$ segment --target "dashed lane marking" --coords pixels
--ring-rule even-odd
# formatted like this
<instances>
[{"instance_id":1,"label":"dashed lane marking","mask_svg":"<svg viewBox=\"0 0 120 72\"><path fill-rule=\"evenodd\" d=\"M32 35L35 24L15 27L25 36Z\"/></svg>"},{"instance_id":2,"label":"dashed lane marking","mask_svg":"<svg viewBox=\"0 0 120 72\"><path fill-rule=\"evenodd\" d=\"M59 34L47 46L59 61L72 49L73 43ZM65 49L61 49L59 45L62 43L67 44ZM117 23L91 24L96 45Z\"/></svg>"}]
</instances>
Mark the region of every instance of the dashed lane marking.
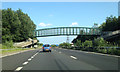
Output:
<instances>
[{"instance_id":1,"label":"dashed lane marking","mask_svg":"<svg viewBox=\"0 0 120 72\"><path fill-rule=\"evenodd\" d=\"M28 62L24 62L23 65L29 64L28 63Z\"/></svg>"},{"instance_id":2,"label":"dashed lane marking","mask_svg":"<svg viewBox=\"0 0 120 72\"><path fill-rule=\"evenodd\" d=\"M72 57L70 58L77 59L77 58L73 56L69 56Z\"/></svg>"},{"instance_id":3,"label":"dashed lane marking","mask_svg":"<svg viewBox=\"0 0 120 72\"><path fill-rule=\"evenodd\" d=\"M24 67L19 67L14 71L19 71Z\"/></svg>"},{"instance_id":4,"label":"dashed lane marking","mask_svg":"<svg viewBox=\"0 0 120 72\"><path fill-rule=\"evenodd\" d=\"M27 60L29 61L33 60L31 59L31 58Z\"/></svg>"},{"instance_id":5,"label":"dashed lane marking","mask_svg":"<svg viewBox=\"0 0 120 72\"><path fill-rule=\"evenodd\" d=\"M35 58L33 56L30 58Z\"/></svg>"},{"instance_id":6,"label":"dashed lane marking","mask_svg":"<svg viewBox=\"0 0 120 72\"><path fill-rule=\"evenodd\" d=\"M27 62L30 61L38 54L38 53L39 52L35 53L32 57L28 59L29 60L25 62L24 61L23 66L29 63ZM24 67L20 66L22 67L18 67L15 71L19 71Z\"/></svg>"}]
</instances>

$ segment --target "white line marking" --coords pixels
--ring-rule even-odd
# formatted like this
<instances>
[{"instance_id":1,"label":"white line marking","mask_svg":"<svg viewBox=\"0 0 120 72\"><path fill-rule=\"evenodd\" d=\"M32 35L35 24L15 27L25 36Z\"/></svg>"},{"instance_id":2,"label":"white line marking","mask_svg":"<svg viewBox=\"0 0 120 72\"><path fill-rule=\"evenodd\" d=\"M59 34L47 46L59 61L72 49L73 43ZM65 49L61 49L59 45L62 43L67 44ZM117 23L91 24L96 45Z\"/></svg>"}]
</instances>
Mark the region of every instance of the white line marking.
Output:
<instances>
[{"instance_id":1,"label":"white line marking","mask_svg":"<svg viewBox=\"0 0 120 72\"><path fill-rule=\"evenodd\" d=\"M70 58L77 59L77 58L73 56L69 56L72 57Z\"/></svg>"},{"instance_id":2,"label":"white line marking","mask_svg":"<svg viewBox=\"0 0 120 72\"><path fill-rule=\"evenodd\" d=\"M14 71L19 71L24 67L19 67Z\"/></svg>"},{"instance_id":3,"label":"white line marking","mask_svg":"<svg viewBox=\"0 0 120 72\"><path fill-rule=\"evenodd\" d=\"M38 53L39 52L35 53L38 54Z\"/></svg>"},{"instance_id":4,"label":"white line marking","mask_svg":"<svg viewBox=\"0 0 120 72\"><path fill-rule=\"evenodd\" d=\"M37 55L39 53L34 54Z\"/></svg>"},{"instance_id":5,"label":"white line marking","mask_svg":"<svg viewBox=\"0 0 120 72\"><path fill-rule=\"evenodd\" d=\"M23 65L29 64L28 63L28 62L24 62Z\"/></svg>"},{"instance_id":6,"label":"white line marking","mask_svg":"<svg viewBox=\"0 0 120 72\"><path fill-rule=\"evenodd\" d=\"M30 58L35 58L33 56Z\"/></svg>"},{"instance_id":7,"label":"white line marking","mask_svg":"<svg viewBox=\"0 0 120 72\"><path fill-rule=\"evenodd\" d=\"M28 59L28 61L31 61L33 59Z\"/></svg>"},{"instance_id":8,"label":"white line marking","mask_svg":"<svg viewBox=\"0 0 120 72\"><path fill-rule=\"evenodd\" d=\"M34 58L36 55L33 55Z\"/></svg>"}]
</instances>

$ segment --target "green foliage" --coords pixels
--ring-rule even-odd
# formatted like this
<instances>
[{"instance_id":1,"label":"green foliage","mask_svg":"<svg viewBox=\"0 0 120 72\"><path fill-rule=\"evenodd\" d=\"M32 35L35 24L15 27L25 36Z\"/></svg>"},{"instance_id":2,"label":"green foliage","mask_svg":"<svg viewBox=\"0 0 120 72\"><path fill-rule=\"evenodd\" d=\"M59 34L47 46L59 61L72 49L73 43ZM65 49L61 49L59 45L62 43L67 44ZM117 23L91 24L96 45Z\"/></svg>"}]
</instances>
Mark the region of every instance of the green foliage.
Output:
<instances>
[{"instance_id":1,"label":"green foliage","mask_svg":"<svg viewBox=\"0 0 120 72\"><path fill-rule=\"evenodd\" d=\"M65 43L65 42L58 45L61 47L69 48L71 46L70 43Z\"/></svg>"},{"instance_id":2,"label":"green foliage","mask_svg":"<svg viewBox=\"0 0 120 72\"><path fill-rule=\"evenodd\" d=\"M43 46L43 43L41 43L37 42L37 45L42 46Z\"/></svg>"},{"instance_id":3,"label":"green foliage","mask_svg":"<svg viewBox=\"0 0 120 72\"><path fill-rule=\"evenodd\" d=\"M77 40L77 43L76 41L75 46L82 47L82 45L81 40Z\"/></svg>"},{"instance_id":4,"label":"green foliage","mask_svg":"<svg viewBox=\"0 0 120 72\"><path fill-rule=\"evenodd\" d=\"M87 47L92 47L93 45L92 41L86 40L82 45L82 46Z\"/></svg>"},{"instance_id":5,"label":"green foliage","mask_svg":"<svg viewBox=\"0 0 120 72\"><path fill-rule=\"evenodd\" d=\"M56 47L56 45L51 45L51 47Z\"/></svg>"},{"instance_id":6,"label":"green foliage","mask_svg":"<svg viewBox=\"0 0 120 72\"><path fill-rule=\"evenodd\" d=\"M79 40L82 42L85 42L87 40L95 40L93 39L99 37L97 36L88 35L90 36L87 35L83 36L82 35L78 35L77 38L75 38L72 42L72 43L76 43L78 39Z\"/></svg>"},{"instance_id":7,"label":"green foliage","mask_svg":"<svg viewBox=\"0 0 120 72\"><path fill-rule=\"evenodd\" d=\"M35 25L28 15L22 12L20 9L16 11L14 11L10 8L6 9L3 9L2 12L2 42L5 43L7 41L11 41L12 40L14 42L18 42L23 41L29 38L33 38L33 30L37 27Z\"/></svg>"},{"instance_id":8,"label":"green foliage","mask_svg":"<svg viewBox=\"0 0 120 72\"><path fill-rule=\"evenodd\" d=\"M120 18L116 18L116 17L111 15L111 16L106 18L106 22L105 22L99 27L102 28L102 31L112 31L119 30L120 28L120 24L118 22L120 19Z\"/></svg>"},{"instance_id":9,"label":"green foliage","mask_svg":"<svg viewBox=\"0 0 120 72\"><path fill-rule=\"evenodd\" d=\"M120 15L118 18L114 16L111 15L110 17L107 17L105 22L103 22L99 28L101 28L103 32L107 32L112 31L120 30ZM116 38L112 38L107 41L112 42L114 42L118 44L120 47L120 43L119 40L120 42L120 37L114 37Z\"/></svg>"},{"instance_id":10,"label":"green foliage","mask_svg":"<svg viewBox=\"0 0 120 72\"><path fill-rule=\"evenodd\" d=\"M12 40L10 41L6 41L6 42L2 44L2 48L4 49L15 48L13 45L13 41Z\"/></svg>"},{"instance_id":11,"label":"green foliage","mask_svg":"<svg viewBox=\"0 0 120 72\"><path fill-rule=\"evenodd\" d=\"M102 38L98 39L95 39L94 42L94 46L96 47L100 47L98 48L108 46L108 42L106 41Z\"/></svg>"}]
</instances>

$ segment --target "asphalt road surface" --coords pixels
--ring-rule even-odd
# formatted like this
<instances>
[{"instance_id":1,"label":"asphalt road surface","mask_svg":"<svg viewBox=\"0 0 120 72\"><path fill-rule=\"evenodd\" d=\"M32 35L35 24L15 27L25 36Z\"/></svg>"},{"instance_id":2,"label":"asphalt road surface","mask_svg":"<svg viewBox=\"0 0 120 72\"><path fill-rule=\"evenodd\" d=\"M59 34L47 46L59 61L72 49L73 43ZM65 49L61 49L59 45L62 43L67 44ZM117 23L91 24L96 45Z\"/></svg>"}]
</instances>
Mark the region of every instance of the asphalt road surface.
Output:
<instances>
[{"instance_id":1,"label":"asphalt road surface","mask_svg":"<svg viewBox=\"0 0 120 72\"><path fill-rule=\"evenodd\" d=\"M87 71L93 70L97 70L95 71L101 70L105 70L103 71L110 70L118 70L119 66L118 67L119 64L118 60L119 62L118 58L120 58L116 56L104 55L100 54L96 54L89 52L80 51L76 50L70 50L58 48L53 48L52 52L42 52L42 49L38 50L29 51L18 54L16 54L11 56L3 57L2 60L2 70L6 70L21 71L21 72L27 70L89 70Z\"/></svg>"}]
</instances>

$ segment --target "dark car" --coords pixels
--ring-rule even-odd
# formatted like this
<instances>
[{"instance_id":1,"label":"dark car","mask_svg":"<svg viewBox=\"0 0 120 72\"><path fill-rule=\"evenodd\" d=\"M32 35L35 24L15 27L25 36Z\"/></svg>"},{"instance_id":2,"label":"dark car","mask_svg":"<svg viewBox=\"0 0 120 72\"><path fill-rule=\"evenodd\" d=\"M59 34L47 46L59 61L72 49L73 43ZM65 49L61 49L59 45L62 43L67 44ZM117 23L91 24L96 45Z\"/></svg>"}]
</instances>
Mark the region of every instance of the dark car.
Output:
<instances>
[{"instance_id":1,"label":"dark car","mask_svg":"<svg viewBox=\"0 0 120 72\"><path fill-rule=\"evenodd\" d=\"M43 52L47 51L50 52L51 52L51 45L47 44L43 45Z\"/></svg>"}]
</instances>

